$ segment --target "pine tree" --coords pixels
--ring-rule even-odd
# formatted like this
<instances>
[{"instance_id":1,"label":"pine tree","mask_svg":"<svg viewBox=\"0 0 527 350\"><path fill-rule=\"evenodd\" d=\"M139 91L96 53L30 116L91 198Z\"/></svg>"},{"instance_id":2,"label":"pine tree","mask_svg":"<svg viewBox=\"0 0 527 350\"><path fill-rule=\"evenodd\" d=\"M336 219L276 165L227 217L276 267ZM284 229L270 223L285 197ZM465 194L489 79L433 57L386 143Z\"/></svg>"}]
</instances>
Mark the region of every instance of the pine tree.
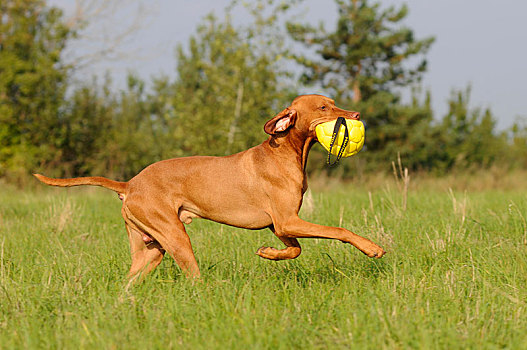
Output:
<instances>
[{"instance_id":1,"label":"pine tree","mask_svg":"<svg viewBox=\"0 0 527 350\"><path fill-rule=\"evenodd\" d=\"M316 51L317 58L313 59L298 57L298 61L305 66L306 72L303 77L306 83L319 83L339 100L351 99L355 103L368 100L381 91L392 91L395 87L406 86L418 80L426 68L427 62L423 57L435 39L431 37L416 41L412 29L401 26L400 22L408 15L408 9L405 4L398 9L391 7L381 10L380 3L367 0L336 0L338 7L338 22L334 32L327 32L322 25L318 29L309 25L289 24L288 29L293 39ZM414 67L409 67L408 59L417 56L421 59Z\"/></svg>"},{"instance_id":2,"label":"pine tree","mask_svg":"<svg viewBox=\"0 0 527 350\"><path fill-rule=\"evenodd\" d=\"M434 41L432 37L416 40L412 30L401 25L408 12L406 4L397 9L393 7L382 9L380 3L367 0L336 0L338 7L338 21L334 32L329 32L321 25L317 28L310 25L288 23L288 30L292 38L314 52L314 58L308 58L306 54L294 57L305 69L302 78L304 83L317 84L323 88L343 106L361 112L367 126L366 149L361 156L388 166L400 151L404 152L419 147L411 142L416 139L413 134L425 129L433 119L430 107L413 104L407 106L400 106L399 90L419 81L427 66L424 56ZM422 166L416 159L415 167Z\"/></svg>"}]
</instances>

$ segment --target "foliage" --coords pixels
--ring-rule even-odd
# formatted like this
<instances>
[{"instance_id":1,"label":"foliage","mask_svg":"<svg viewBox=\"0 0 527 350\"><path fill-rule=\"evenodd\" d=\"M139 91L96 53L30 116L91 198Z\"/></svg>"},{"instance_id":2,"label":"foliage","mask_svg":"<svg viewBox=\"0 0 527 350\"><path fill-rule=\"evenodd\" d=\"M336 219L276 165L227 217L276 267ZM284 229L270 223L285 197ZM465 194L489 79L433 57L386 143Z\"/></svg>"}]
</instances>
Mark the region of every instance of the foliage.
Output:
<instances>
[{"instance_id":1,"label":"foliage","mask_svg":"<svg viewBox=\"0 0 527 350\"><path fill-rule=\"evenodd\" d=\"M150 115L150 100L145 91L144 82L133 75L129 75L127 89L117 94L111 93L110 88L111 82L108 78L102 87L98 87L94 84L75 90L69 112L70 129L75 130L75 125L84 125L85 134L70 137L73 147L71 154L79 165L84 165L83 174L93 173L102 174L120 179L127 180L147 165L156 160L161 160L161 149L157 143L162 141L162 136L158 130L157 121Z\"/></svg>"},{"instance_id":2,"label":"foliage","mask_svg":"<svg viewBox=\"0 0 527 350\"><path fill-rule=\"evenodd\" d=\"M264 136L261 126L287 102L286 93L280 86L279 80L281 73L276 64L278 58L265 54L255 55L255 46L250 37L244 37L243 31L238 31L231 25L228 15L223 23L219 23L214 16L208 16L203 24L198 28L197 36L190 39L188 53L180 46L177 51L178 79L172 86L173 94L171 105L174 110L169 126L174 132L174 138L180 140L180 151L184 154L204 154L223 155L243 150L261 142Z\"/></svg>"},{"instance_id":3,"label":"foliage","mask_svg":"<svg viewBox=\"0 0 527 350\"><path fill-rule=\"evenodd\" d=\"M398 9L391 7L381 10L380 3L367 0L336 0L338 7L338 17L335 31L328 33L321 24L318 28L308 25L289 23L288 30L293 39L316 51L316 58L310 60L303 55L297 57L298 61L307 68L303 78L306 83L318 83L340 101L351 99L355 103L371 100L378 92L391 92L395 87L407 86L418 79L426 68L426 60L422 58L433 42L434 38L416 40L411 29L403 27L399 23L407 16L408 8L404 4ZM416 67L409 68L408 60L414 56L421 58Z\"/></svg>"},{"instance_id":4,"label":"foliage","mask_svg":"<svg viewBox=\"0 0 527 350\"><path fill-rule=\"evenodd\" d=\"M515 168L527 168L527 119L518 119L513 125L510 130L510 136L511 144L510 149L503 150L507 156L510 165Z\"/></svg>"},{"instance_id":5,"label":"foliage","mask_svg":"<svg viewBox=\"0 0 527 350\"><path fill-rule=\"evenodd\" d=\"M76 39L77 33L64 24L61 11L47 6L43 0L9 0L1 2L0 31L0 177L22 184L25 174L42 171L51 176L105 175L125 181L150 163L167 158L194 155L227 155L257 145L267 137L262 128L264 122L288 105L298 92L314 85L322 88L344 108L360 111L367 127L365 149L356 157L331 170L344 177L362 176L377 170L391 171L390 164L400 154L405 165L411 169L443 173L455 168L487 168L497 164L515 168L526 168L527 127L521 119L509 130L497 133L495 118L491 111L469 105L470 89L452 92L447 115L435 119L431 106L432 94L420 91L418 83L426 68L426 54L434 38L416 39L413 30L403 25L408 12L407 6L383 8L379 2L370 0L336 0L338 11L337 27L332 31L306 24L286 23L291 9L302 5L300 1L259 0L252 2L233 1L222 19L212 14L205 17L188 43L177 47L177 76L174 80L161 75L145 82L130 72L126 89L115 91L109 72L101 85L94 79L73 84L69 77L73 67L64 63L63 50ZM313 172L324 171L325 157L320 147L314 146L307 169ZM233 16L241 9L252 20L250 24L234 26ZM303 69L300 87L293 79L296 68L285 61L292 57ZM412 88L411 101L403 104L399 94ZM303 51L290 43L291 39L304 45Z\"/></svg>"},{"instance_id":6,"label":"foliage","mask_svg":"<svg viewBox=\"0 0 527 350\"><path fill-rule=\"evenodd\" d=\"M449 109L448 113L442 120L438 127L440 130L440 136L437 140L441 149L444 153L443 161L439 161L437 165L444 168L460 167L464 168L476 165L478 166L487 167L494 163L501 155L507 147L506 139L504 134L495 134L495 127L496 123L492 114L489 108L483 111L479 108L471 110L469 108L470 86L464 91L453 91L449 102Z\"/></svg>"},{"instance_id":7,"label":"foliage","mask_svg":"<svg viewBox=\"0 0 527 350\"><path fill-rule=\"evenodd\" d=\"M160 135L165 131L158 131L157 119L150 113L150 98L145 92L144 82L132 75L128 75L128 89L113 97L114 107L110 115L110 127L107 134L103 139L102 148L98 155L97 164L94 164L94 168L103 173L109 174L118 179L128 180L149 164L163 158L158 143L164 141Z\"/></svg>"},{"instance_id":8,"label":"foliage","mask_svg":"<svg viewBox=\"0 0 527 350\"><path fill-rule=\"evenodd\" d=\"M53 162L60 158L60 145L61 141L59 116L64 97L69 68L61 64L61 53L68 39L73 35L62 22L62 12L56 8L47 8L43 0L5 0L0 3L0 176L7 175L9 170L15 178L39 164Z\"/></svg>"},{"instance_id":9,"label":"foliage","mask_svg":"<svg viewBox=\"0 0 527 350\"><path fill-rule=\"evenodd\" d=\"M67 101L62 114L61 126L62 142L61 146L62 154L60 167L66 176L81 176L90 174L93 170L93 162L102 148L100 144L102 140L106 138L106 135L111 128L109 115L113 108L112 103L104 96L109 96L110 93L107 88L103 88L100 94L94 87L97 81L92 81L76 88Z\"/></svg>"}]
</instances>

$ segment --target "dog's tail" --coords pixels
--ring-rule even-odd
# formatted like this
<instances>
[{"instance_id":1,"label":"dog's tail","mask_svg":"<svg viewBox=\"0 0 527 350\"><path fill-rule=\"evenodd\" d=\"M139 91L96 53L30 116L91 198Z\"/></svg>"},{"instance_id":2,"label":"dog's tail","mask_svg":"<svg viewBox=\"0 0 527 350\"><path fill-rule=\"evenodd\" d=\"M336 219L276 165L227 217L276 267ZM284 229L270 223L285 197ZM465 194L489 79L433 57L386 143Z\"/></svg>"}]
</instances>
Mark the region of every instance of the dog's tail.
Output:
<instances>
[{"instance_id":1,"label":"dog's tail","mask_svg":"<svg viewBox=\"0 0 527 350\"><path fill-rule=\"evenodd\" d=\"M65 187L77 186L82 185L87 185L100 186L114 191L121 195L125 193L127 185L127 182L120 182L112 180L102 177L81 177L75 178L59 179L51 178L38 174L33 174L37 179L46 184L54 186Z\"/></svg>"}]
</instances>

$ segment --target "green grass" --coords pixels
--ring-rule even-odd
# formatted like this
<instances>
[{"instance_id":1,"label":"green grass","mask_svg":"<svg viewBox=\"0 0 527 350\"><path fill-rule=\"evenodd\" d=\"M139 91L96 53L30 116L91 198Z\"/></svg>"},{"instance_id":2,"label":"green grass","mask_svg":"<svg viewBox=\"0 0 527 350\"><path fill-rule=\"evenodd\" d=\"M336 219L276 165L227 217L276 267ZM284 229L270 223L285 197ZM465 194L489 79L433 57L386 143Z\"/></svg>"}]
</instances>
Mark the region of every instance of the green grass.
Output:
<instances>
[{"instance_id":1,"label":"green grass","mask_svg":"<svg viewBox=\"0 0 527 350\"><path fill-rule=\"evenodd\" d=\"M188 228L202 274L201 282L193 282L184 278L175 263L167 257L153 274L143 283L125 291L127 272L130 260L126 235L120 214L120 202L113 193L100 189L55 189L33 192L3 188L0 194L0 349L40 348L133 349L177 348L188 349L380 349L460 349L527 348L527 191L490 190L464 193L423 188L409 192L407 211L402 210L400 192L386 187L369 192L348 186L344 190L335 188L312 192L311 199L307 199L301 216L309 221L348 228L381 244L389 253L381 260L369 259L352 247L339 242L301 239L303 254L294 261L275 262L264 260L254 254L261 245L282 246L270 231L247 231L197 219Z\"/></svg>"}]
</instances>

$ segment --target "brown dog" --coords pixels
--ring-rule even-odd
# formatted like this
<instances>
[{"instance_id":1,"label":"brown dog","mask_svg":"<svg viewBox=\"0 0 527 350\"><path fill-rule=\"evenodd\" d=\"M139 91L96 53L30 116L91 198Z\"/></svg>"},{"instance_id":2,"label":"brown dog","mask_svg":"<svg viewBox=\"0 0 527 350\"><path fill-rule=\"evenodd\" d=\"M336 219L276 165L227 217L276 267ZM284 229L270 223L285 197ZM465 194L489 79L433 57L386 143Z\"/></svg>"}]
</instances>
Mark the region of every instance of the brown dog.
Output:
<instances>
[{"instance_id":1,"label":"brown dog","mask_svg":"<svg viewBox=\"0 0 527 350\"><path fill-rule=\"evenodd\" d=\"M273 260L294 259L302 252L297 238L324 238L335 239L351 244L368 256L380 258L385 254L383 249L371 241L345 229L314 224L301 220L298 215L307 186L306 173L306 162L311 147L316 142L315 127L319 124L342 117L359 120L359 113L336 108L333 100L319 95L298 96L292 104L266 123L263 130L271 136L260 145L234 155L223 157L211 157L199 156L166 160L155 163L146 168L128 182L119 182L100 177L88 177L68 179L52 179L35 173L38 179L46 184L65 187L81 185L92 185L101 186L116 191L123 202L122 211L131 246L132 264L128 275L131 282L155 268L161 261L165 251L169 253L187 275L196 277L200 275L188 235L183 224L190 224L193 218L203 218L232 226L250 229L269 228L286 246L285 250L262 246L256 253L261 257Z\"/></svg>"}]
</instances>

